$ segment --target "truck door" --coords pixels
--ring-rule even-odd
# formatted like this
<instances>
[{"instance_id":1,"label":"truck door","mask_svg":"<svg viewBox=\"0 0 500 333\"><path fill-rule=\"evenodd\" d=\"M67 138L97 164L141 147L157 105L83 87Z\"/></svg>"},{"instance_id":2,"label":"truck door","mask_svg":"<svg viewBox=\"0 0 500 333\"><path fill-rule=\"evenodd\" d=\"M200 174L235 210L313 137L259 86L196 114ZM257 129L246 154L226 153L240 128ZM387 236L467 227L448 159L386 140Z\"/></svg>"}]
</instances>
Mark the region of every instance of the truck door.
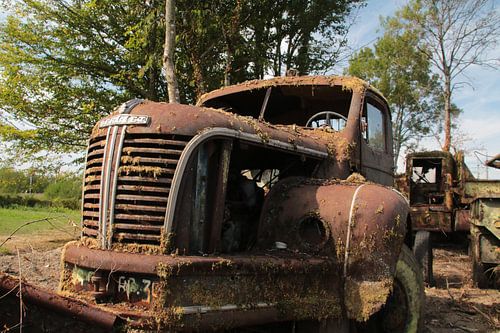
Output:
<instances>
[{"instance_id":1,"label":"truck door","mask_svg":"<svg viewBox=\"0 0 500 333\"><path fill-rule=\"evenodd\" d=\"M393 164L392 141L392 130L389 111L386 103L376 96L368 92L364 101L361 125L361 138L360 142L361 150L361 172L366 179L378 183L390 186L393 186Z\"/></svg>"}]
</instances>

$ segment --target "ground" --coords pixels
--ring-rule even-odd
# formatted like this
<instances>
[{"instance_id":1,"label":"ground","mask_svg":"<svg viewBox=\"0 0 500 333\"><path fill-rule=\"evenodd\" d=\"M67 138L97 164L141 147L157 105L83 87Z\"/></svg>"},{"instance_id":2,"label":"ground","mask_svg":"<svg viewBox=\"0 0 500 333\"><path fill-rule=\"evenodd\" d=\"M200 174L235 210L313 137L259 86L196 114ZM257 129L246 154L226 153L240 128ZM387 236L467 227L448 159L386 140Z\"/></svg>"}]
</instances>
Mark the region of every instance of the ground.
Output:
<instances>
[{"instance_id":1,"label":"ground","mask_svg":"<svg viewBox=\"0 0 500 333\"><path fill-rule=\"evenodd\" d=\"M500 332L500 290L482 290L472 287L469 258L465 249L461 248L441 248L434 251L435 261L434 270L436 281L436 287L426 289L426 299L424 323L424 332L432 333L479 332ZM56 242L48 235L38 235L35 240L32 235L14 237L13 242L23 249L18 256L16 250L12 251L12 246L10 247L13 254L0 254L0 271L17 275L21 266L21 275L30 282L55 290L58 284L60 263L61 245L68 238L60 237Z\"/></svg>"}]
</instances>

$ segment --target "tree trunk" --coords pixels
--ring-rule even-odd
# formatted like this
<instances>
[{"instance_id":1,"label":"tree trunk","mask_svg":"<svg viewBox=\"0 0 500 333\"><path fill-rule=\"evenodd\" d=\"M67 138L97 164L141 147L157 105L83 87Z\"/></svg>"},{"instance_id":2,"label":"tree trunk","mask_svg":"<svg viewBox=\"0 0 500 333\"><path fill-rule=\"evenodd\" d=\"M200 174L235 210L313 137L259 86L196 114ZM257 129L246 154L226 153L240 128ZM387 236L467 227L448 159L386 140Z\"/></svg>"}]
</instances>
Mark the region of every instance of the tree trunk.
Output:
<instances>
[{"instance_id":1,"label":"tree trunk","mask_svg":"<svg viewBox=\"0 0 500 333\"><path fill-rule=\"evenodd\" d=\"M451 81L449 73L445 73L444 102L444 129L445 133L444 144L441 150L449 152L451 144Z\"/></svg>"},{"instance_id":2,"label":"tree trunk","mask_svg":"<svg viewBox=\"0 0 500 333\"><path fill-rule=\"evenodd\" d=\"M191 57L191 61L193 69L193 74L195 81L195 85L196 95L197 99L201 97L204 93L206 93L204 76L203 71L201 60L198 56L198 54L197 53L193 53Z\"/></svg>"},{"instance_id":3,"label":"tree trunk","mask_svg":"<svg viewBox=\"0 0 500 333\"><path fill-rule=\"evenodd\" d=\"M166 27L165 36L165 41L163 59L163 66L165 71L169 103L179 103L180 101L177 79L175 73L175 68L173 56L174 56L175 44L175 0L165 0L165 29Z\"/></svg>"}]
</instances>

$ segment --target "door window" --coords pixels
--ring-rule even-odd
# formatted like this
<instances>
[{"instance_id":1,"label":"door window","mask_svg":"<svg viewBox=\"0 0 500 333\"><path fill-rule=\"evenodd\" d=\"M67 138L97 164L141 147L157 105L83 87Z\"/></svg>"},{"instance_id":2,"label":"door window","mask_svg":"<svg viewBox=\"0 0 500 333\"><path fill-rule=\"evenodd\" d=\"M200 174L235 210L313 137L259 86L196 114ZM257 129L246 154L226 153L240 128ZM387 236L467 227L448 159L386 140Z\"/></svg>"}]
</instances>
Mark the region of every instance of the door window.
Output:
<instances>
[{"instance_id":1,"label":"door window","mask_svg":"<svg viewBox=\"0 0 500 333\"><path fill-rule=\"evenodd\" d=\"M386 149L385 140L384 121L384 117L382 111L378 108L372 104L368 103L366 105L366 115L364 119L366 123L364 126L363 131L364 131L363 136L371 147L376 148L374 149L385 151Z\"/></svg>"}]
</instances>

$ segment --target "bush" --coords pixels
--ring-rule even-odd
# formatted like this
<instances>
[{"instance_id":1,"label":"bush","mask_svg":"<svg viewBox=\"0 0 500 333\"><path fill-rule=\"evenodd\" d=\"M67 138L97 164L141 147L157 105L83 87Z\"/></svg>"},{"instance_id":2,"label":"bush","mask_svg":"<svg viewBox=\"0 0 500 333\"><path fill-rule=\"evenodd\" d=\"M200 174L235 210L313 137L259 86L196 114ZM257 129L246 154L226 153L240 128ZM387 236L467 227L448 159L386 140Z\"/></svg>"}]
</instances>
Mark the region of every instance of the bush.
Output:
<instances>
[{"instance_id":1,"label":"bush","mask_svg":"<svg viewBox=\"0 0 500 333\"><path fill-rule=\"evenodd\" d=\"M21 206L32 207L48 207L52 206L52 201L39 199L33 196L8 195L0 195L0 207L6 208L9 207Z\"/></svg>"},{"instance_id":2,"label":"bush","mask_svg":"<svg viewBox=\"0 0 500 333\"><path fill-rule=\"evenodd\" d=\"M79 210L81 207L81 202L79 198L69 198L65 199L59 198L55 198L52 202L52 206L55 207L61 207L74 210Z\"/></svg>"},{"instance_id":3,"label":"bush","mask_svg":"<svg viewBox=\"0 0 500 333\"><path fill-rule=\"evenodd\" d=\"M44 193L47 198L52 200L57 199L63 200L68 199L79 199L81 196L81 188L82 182L79 177L65 177L56 180L52 183L47 186Z\"/></svg>"}]
</instances>

